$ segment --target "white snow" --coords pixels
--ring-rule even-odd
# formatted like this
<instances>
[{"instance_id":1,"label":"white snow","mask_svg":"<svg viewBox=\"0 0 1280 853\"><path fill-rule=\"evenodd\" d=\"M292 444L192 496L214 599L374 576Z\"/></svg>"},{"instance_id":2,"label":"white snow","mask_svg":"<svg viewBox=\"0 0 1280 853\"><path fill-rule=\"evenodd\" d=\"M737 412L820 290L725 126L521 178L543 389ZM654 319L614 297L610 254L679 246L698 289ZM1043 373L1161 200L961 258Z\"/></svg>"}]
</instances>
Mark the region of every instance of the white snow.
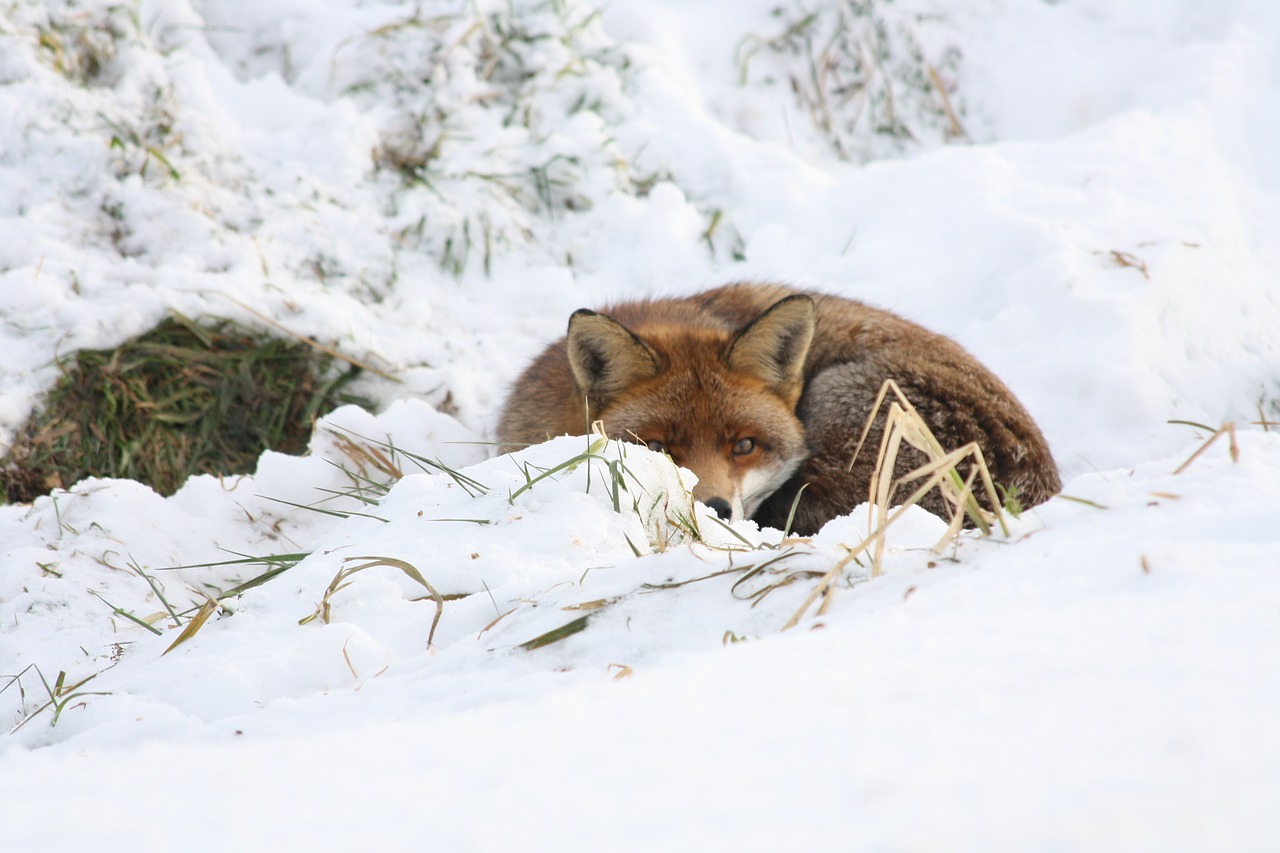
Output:
<instances>
[{"instance_id":1,"label":"white snow","mask_svg":"<svg viewBox=\"0 0 1280 853\"><path fill-rule=\"evenodd\" d=\"M1280 352L1280 7L1269 0L972 0L613 2L387 2L27 0L0 14L0 436L5 445L58 376L57 359L77 349L114 346L175 311L281 325L394 375L358 381L380 412L342 408L319 424L306 457L266 453L252 477L197 477L168 499L133 481L90 479L25 506L0 506L0 825L5 849L186 849L701 850L1280 850L1280 430ZM1008 538L964 535L956 548L933 553L943 523L915 509L893 530L883 575L850 563L826 612L781 630L817 581L867 534L865 511L835 521L807 543L743 522L730 531L688 502L689 477L646 449L568 438L492 459L492 426L511 381L576 308L748 279L790 280L885 306L958 340L1012 386L1044 429L1065 476L1064 495L1018 518ZM913 138L868 133L874 104L836 95L852 59L815 88L809 58L838 35L882 56L869 90L890 89ZM354 498L350 444L393 443L405 475L386 495ZM270 555L293 555L282 573L233 597L182 645L165 603L182 613L266 571ZM966 134L952 139L935 89L910 87L932 63ZM1237 426L1238 460L1223 435L1184 471L1173 473L1226 421ZM535 649L522 645L583 618L582 631ZM831 110L830 133L792 90ZM851 10L868 5L884 26L877 37ZM437 604L406 566L448 599L431 636ZM595 458L538 479L591 447Z\"/></svg>"}]
</instances>

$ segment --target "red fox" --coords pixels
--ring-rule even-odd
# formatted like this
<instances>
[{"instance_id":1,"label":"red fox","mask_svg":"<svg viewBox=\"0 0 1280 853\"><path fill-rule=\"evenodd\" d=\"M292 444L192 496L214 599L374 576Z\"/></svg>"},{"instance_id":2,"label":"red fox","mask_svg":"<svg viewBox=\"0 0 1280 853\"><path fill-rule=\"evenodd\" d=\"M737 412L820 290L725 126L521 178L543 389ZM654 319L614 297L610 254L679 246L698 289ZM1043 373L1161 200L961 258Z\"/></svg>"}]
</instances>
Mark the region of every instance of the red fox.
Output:
<instances>
[{"instance_id":1,"label":"red fox","mask_svg":"<svg viewBox=\"0 0 1280 853\"><path fill-rule=\"evenodd\" d=\"M690 297L623 303L599 313L582 308L570 317L567 336L550 345L518 378L499 420L498 439L507 446L535 443L560 434L586 434L592 421L601 420L610 436L642 442L698 475L693 495L725 520L749 519L781 530L796 505L791 530L804 536L866 501L886 416L881 414L854 460L866 420L885 380L894 379L947 451L974 441L981 447L993 479L1027 507L1044 501L1061 489L1059 475L1043 434L1009 389L956 343L895 315L846 298L766 284L732 284ZM904 444L894 476L902 476L926 460ZM946 501L935 488L920 503L928 511L947 518Z\"/></svg>"}]
</instances>

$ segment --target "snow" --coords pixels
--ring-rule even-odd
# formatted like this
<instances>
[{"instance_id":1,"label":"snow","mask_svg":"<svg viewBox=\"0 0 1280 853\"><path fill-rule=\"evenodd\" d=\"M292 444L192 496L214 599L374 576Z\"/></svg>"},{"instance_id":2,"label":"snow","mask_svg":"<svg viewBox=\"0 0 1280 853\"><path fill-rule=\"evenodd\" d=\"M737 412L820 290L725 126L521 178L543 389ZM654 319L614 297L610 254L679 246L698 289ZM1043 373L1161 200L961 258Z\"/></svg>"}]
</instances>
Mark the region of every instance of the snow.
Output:
<instances>
[{"instance_id":1,"label":"snow","mask_svg":"<svg viewBox=\"0 0 1280 853\"><path fill-rule=\"evenodd\" d=\"M380 411L341 408L318 425L307 456L266 453L251 477L197 477L168 499L134 482L93 479L0 513L0 822L10 849L267 848L620 849L1276 850L1280 841L1280 433L1257 422L1280 420L1280 51L1280 9L1267 0L880 2L888 76L915 139L870 134L844 103L825 134L790 87L809 67L804 48L761 48L812 10L820 50L854 4L643 0L625 3L429 2L49 2L12 4L0 29L0 440L6 443L57 377L56 358L80 348L114 346L174 311L280 325L380 368L358 382ZM486 444L509 383L577 308L749 279L784 280L864 299L954 337L1010 385L1042 426L1065 476L1064 495L1021 516L1007 538L970 535L937 554L942 522L914 509L893 529L882 575L851 562L826 610L782 631L817 581L867 534L861 509L801 543L744 522L727 529L688 502L691 477L645 449L567 437L505 457ZM265 572L270 555L295 555L281 574L236 596L184 643L168 617ZM951 140L936 101L909 90L914 45L939 71L966 136ZM405 475L385 493L342 469L382 476L354 447L390 446ZM1238 460L1224 435L1180 473L1174 473L1226 421L1237 424ZM524 645L571 623L582 630L535 649ZM56 710L46 690L65 671Z\"/></svg>"}]
</instances>

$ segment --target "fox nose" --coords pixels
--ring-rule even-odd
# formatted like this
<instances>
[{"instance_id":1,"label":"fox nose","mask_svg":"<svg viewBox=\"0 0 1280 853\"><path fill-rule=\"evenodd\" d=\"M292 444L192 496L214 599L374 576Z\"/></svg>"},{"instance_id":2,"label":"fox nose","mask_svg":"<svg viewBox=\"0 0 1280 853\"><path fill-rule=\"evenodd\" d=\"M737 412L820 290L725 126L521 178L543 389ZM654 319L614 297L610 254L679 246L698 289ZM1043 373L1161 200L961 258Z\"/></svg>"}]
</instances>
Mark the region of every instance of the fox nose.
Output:
<instances>
[{"instance_id":1,"label":"fox nose","mask_svg":"<svg viewBox=\"0 0 1280 853\"><path fill-rule=\"evenodd\" d=\"M730 518L732 511L728 502L722 498L714 497L704 501L706 506L716 512L717 516L721 519L726 520Z\"/></svg>"}]
</instances>

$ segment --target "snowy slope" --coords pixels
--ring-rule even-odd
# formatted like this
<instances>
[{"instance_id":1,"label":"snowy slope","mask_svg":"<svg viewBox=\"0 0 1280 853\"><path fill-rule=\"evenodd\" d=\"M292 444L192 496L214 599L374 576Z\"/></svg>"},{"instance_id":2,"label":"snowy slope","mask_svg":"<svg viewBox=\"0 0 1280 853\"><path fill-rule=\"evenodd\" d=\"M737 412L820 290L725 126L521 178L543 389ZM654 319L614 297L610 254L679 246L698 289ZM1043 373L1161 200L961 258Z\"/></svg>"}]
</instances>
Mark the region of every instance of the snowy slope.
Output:
<instances>
[{"instance_id":1,"label":"snowy slope","mask_svg":"<svg viewBox=\"0 0 1280 853\"><path fill-rule=\"evenodd\" d=\"M10 4L0 18L0 435L6 441L57 376L57 355L121 342L174 310L273 324L326 341L397 378L360 380L382 411L339 410L319 426L307 457L267 454L249 478L197 477L167 500L134 482L93 480L0 514L0 820L12 849L264 848L619 849L1273 850L1280 838L1280 433L1256 422L1280 420L1280 9L1268 0L822 3L553 3L51 2ZM782 631L817 581L867 534L866 513L835 521L807 543L743 523L728 530L688 503L689 477L640 447L594 446L594 458L528 484L590 446L576 437L494 459L485 443L509 382L579 306L763 277L812 285L884 306L958 339L1016 391L1044 429L1065 476L1065 495L1017 519L1008 537L971 537L937 554L942 522L913 510L893 529L883 575L851 562L826 613ZM287 570L234 598L181 645L164 609L187 610L266 571L241 557L287 556ZM878 59L865 103L830 88L858 69L827 46L862 45ZM440 464L395 456L405 476L382 496L367 449L382 441ZM1180 473L1173 473L1225 421L1238 425L1238 460L1222 437ZM534 649L523 645L565 626L578 632ZM358 483L375 503L331 495ZM871 8L879 31L851 12Z\"/></svg>"}]
</instances>

